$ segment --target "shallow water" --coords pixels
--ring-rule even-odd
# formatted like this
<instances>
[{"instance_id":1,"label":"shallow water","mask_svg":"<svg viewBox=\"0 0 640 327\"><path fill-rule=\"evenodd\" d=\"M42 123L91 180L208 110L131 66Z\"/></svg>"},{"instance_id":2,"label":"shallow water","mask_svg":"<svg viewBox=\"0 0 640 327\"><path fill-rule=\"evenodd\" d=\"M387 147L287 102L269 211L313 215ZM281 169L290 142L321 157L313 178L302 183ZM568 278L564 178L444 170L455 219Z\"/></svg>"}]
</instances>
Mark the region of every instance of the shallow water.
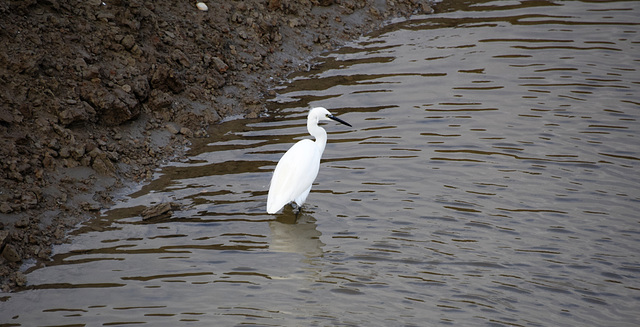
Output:
<instances>
[{"instance_id":1,"label":"shallow water","mask_svg":"<svg viewBox=\"0 0 640 327\"><path fill-rule=\"evenodd\" d=\"M298 74L279 89L271 107L272 116L254 120L229 121L218 126L211 139L195 142L188 161L172 163L158 172L155 180L128 195L111 210L73 233L70 243L55 248L56 258L49 266L28 272L29 290L7 295L0 304L0 324L25 326L92 325L186 325L363 326L414 325L569 326L584 325L635 326L640 320L640 217L640 125L640 73L640 2L529 1L475 2L450 1L448 12L401 22L319 58L310 71ZM317 181L297 222L289 208L277 216L264 213L270 174L281 154L296 140L306 137L305 116L311 106L324 106L355 127L327 123L329 139ZM139 213L146 207L170 200L181 206L170 214L143 222Z\"/></svg>"}]
</instances>

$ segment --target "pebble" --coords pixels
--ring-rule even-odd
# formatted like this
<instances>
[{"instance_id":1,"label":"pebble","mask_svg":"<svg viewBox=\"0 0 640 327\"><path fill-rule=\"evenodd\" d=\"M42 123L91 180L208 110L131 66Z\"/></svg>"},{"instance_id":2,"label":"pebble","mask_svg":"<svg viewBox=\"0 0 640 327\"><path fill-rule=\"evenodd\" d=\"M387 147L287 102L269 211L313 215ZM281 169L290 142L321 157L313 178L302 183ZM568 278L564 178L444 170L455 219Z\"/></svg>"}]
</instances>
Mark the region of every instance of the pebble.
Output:
<instances>
[{"instance_id":1,"label":"pebble","mask_svg":"<svg viewBox=\"0 0 640 327\"><path fill-rule=\"evenodd\" d=\"M28 217L24 217L19 220L15 222L14 226L18 228L24 228L28 226L29 225L29 221Z\"/></svg>"},{"instance_id":2,"label":"pebble","mask_svg":"<svg viewBox=\"0 0 640 327\"><path fill-rule=\"evenodd\" d=\"M135 44L135 38L131 35L125 35L121 41L120 41L123 46L128 50L132 50L131 49Z\"/></svg>"},{"instance_id":3,"label":"pebble","mask_svg":"<svg viewBox=\"0 0 640 327\"><path fill-rule=\"evenodd\" d=\"M7 244L2 252L2 256L7 260L11 262L17 262L22 260L22 258L21 257L12 244Z\"/></svg>"},{"instance_id":4,"label":"pebble","mask_svg":"<svg viewBox=\"0 0 640 327\"><path fill-rule=\"evenodd\" d=\"M199 10L204 11L208 11L208 7L205 3L201 2L198 2L196 5Z\"/></svg>"},{"instance_id":5,"label":"pebble","mask_svg":"<svg viewBox=\"0 0 640 327\"><path fill-rule=\"evenodd\" d=\"M180 134L181 134L190 138L194 137L193 136L193 133L189 128L183 127L180 130Z\"/></svg>"},{"instance_id":6,"label":"pebble","mask_svg":"<svg viewBox=\"0 0 640 327\"><path fill-rule=\"evenodd\" d=\"M7 243L9 239L9 232L5 230L0 230L0 248L5 245L6 241Z\"/></svg>"},{"instance_id":7,"label":"pebble","mask_svg":"<svg viewBox=\"0 0 640 327\"><path fill-rule=\"evenodd\" d=\"M26 277L22 272L18 271L17 273L16 271L15 282L17 286L25 286L27 281Z\"/></svg>"},{"instance_id":8,"label":"pebble","mask_svg":"<svg viewBox=\"0 0 640 327\"><path fill-rule=\"evenodd\" d=\"M171 123L167 124L166 123L166 128L171 134L175 134L174 135L179 133L179 131L174 124L169 124Z\"/></svg>"},{"instance_id":9,"label":"pebble","mask_svg":"<svg viewBox=\"0 0 640 327\"><path fill-rule=\"evenodd\" d=\"M147 220L164 214L169 212L174 208L178 206L174 203L170 202L165 202L146 209L141 213L141 216L143 220Z\"/></svg>"},{"instance_id":10,"label":"pebble","mask_svg":"<svg viewBox=\"0 0 640 327\"><path fill-rule=\"evenodd\" d=\"M227 71L229 67L223 60L216 56L212 57L211 56L211 60L214 64L219 72L223 72Z\"/></svg>"},{"instance_id":11,"label":"pebble","mask_svg":"<svg viewBox=\"0 0 640 327\"><path fill-rule=\"evenodd\" d=\"M10 205L5 202L5 203L0 204L0 213L7 214L5 213L9 213L13 210Z\"/></svg>"}]
</instances>

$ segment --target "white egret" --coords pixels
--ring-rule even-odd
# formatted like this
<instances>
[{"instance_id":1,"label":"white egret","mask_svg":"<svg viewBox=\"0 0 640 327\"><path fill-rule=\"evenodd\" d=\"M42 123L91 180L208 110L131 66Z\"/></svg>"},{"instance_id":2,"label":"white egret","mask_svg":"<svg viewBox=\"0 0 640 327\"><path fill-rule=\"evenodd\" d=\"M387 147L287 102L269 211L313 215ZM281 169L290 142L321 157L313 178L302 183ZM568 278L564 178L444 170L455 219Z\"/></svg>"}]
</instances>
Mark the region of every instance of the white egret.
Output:
<instances>
[{"instance_id":1,"label":"white egret","mask_svg":"<svg viewBox=\"0 0 640 327\"><path fill-rule=\"evenodd\" d=\"M267 203L267 213L274 214L287 204L293 202L299 207L303 205L311 189L312 185L319 171L320 160L326 145L327 137L327 133L323 128L318 126L319 120L333 120L351 127L350 124L334 116L326 109L322 107L315 107L310 110L307 120L307 128L309 133L315 138L315 142L309 139L300 140L290 148L282 157L279 161L274 171L269 189Z\"/></svg>"}]
</instances>

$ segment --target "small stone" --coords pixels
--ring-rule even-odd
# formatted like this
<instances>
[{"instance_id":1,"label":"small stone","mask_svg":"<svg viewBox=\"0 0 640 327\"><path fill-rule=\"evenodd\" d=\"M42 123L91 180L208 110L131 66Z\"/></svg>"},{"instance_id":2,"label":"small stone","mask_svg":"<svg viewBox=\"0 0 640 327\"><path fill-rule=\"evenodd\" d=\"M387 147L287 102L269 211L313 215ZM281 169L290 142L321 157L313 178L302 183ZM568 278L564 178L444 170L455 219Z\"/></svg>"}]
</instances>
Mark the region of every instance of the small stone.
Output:
<instances>
[{"instance_id":1,"label":"small stone","mask_svg":"<svg viewBox=\"0 0 640 327\"><path fill-rule=\"evenodd\" d=\"M22 202L30 207L37 205L38 201L37 195L32 192L26 192L21 196L21 200ZM26 217L20 220L26 220L26 224L28 225L28 220ZM26 227L26 226L27 225L23 226Z\"/></svg>"},{"instance_id":2,"label":"small stone","mask_svg":"<svg viewBox=\"0 0 640 327\"><path fill-rule=\"evenodd\" d=\"M181 50L177 49L175 49L171 54L171 58L175 61L179 63L183 66L187 68L189 68L191 65L189 61L187 56Z\"/></svg>"},{"instance_id":3,"label":"small stone","mask_svg":"<svg viewBox=\"0 0 640 327\"><path fill-rule=\"evenodd\" d=\"M214 56L215 57L211 57L211 60L214 64L219 72L225 72L229 67L223 60L218 57Z\"/></svg>"},{"instance_id":4,"label":"small stone","mask_svg":"<svg viewBox=\"0 0 640 327\"><path fill-rule=\"evenodd\" d=\"M281 6L281 0L269 0L268 7L271 10L279 9Z\"/></svg>"},{"instance_id":5,"label":"small stone","mask_svg":"<svg viewBox=\"0 0 640 327\"><path fill-rule=\"evenodd\" d=\"M108 158L107 160L106 156L103 157L96 157L93 161L92 168L98 173L104 175L112 175L112 174L115 170L115 168Z\"/></svg>"},{"instance_id":6,"label":"small stone","mask_svg":"<svg viewBox=\"0 0 640 327\"><path fill-rule=\"evenodd\" d=\"M2 252L2 256L7 260L11 262L17 262L21 261L21 257L12 244L7 244Z\"/></svg>"},{"instance_id":7,"label":"small stone","mask_svg":"<svg viewBox=\"0 0 640 327\"><path fill-rule=\"evenodd\" d=\"M73 158L77 160L81 158L85 153L85 147L84 145L80 145L76 147L75 147L71 150L71 154L73 157Z\"/></svg>"},{"instance_id":8,"label":"small stone","mask_svg":"<svg viewBox=\"0 0 640 327\"><path fill-rule=\"evenodd\" d=\"M5 202L1 203L3 204L0 204L0 213L6 214L11 212L13 210L9 204Z\"/></svg>"},{"instance_id":9,"label":"small stone","mask_svg":"<svg viewBox=\"0 0 640 327\"><path fill-rule=\"evenodd\" d=\"M65 233L63 229L59 227L60 228L57 228L53 234L53 235L56 239L61 240L65 235Z\"/></svg>"},{"instance_id":10,"label":"small stone","mask_svg":"<svg viewBox=\"0 0 640 327\"><path fill-rule=\"evenodd\" d=\"M10 124L14 122L14 116L7 110L3 110L0 110L0 121Z\"/></svg>"},{"instance_id":11,"label":"small stone","mask_svg":"<svg viewBox=\"0 0 640 327\"><path fill-rule=\"evenodd\" d=\"M163 215L163 214L168 213L174 208L178 207L175 203L169 202L165 202L167 203L162 203L146 209L141 213L142 220L146 220Z\"/></svg>"},{"instance_id":12,"label":"small stone","mask_svg":"<svg viewBox=\"0 0 640 327\"><path fill-rule=\"evenodd\" d=\"M180 134L181 134L190 138L194 137L193 136L193 133L189 128L183 127L180 130Z\"/></svg>"},{"instance_id":13,"label":"small stone","mask_svg":"<svg viewBox=\"0 0 640 327\"><path fill-rule=\"evenodd\" d=\"M87 202L85 202L81 204L82 209L88 211L98 211L102 208L100 204L95 202L91 203Z\"/></svg>"},{"instance_id":14,"label":"small stone","mask_svg":"<svg viewBox=\"0 0 640 327\"><path fill-rule=\"evenodd\" d=\"M205 130L201 129L201 130L196 131L194 134L195 137L200 138L207 137L207 132Z\"/></svg>"},{"instance_id":15,"label":"small stone","mask_svg":"<svg viewBox=\"0 0 640 327\"><path fill-rule=\"evenodd\" d=\"M42 162L44 168L49 169L53 168L55 162L52 156L53 155L57 156L57 152L56 152L52 150L51 149L52 153L47 153L44 158Z\"/></svg>"},{"instance_id":16,"label":"small stone","mask_svg":"<svg viewBox=\"0 0 640 327\"><path fill-rule=\"evenodd\" d=\"M128 50L130 50L135 44L135 38L131 35L125 35L121 41L121 44Z\"/></svg>"},{"instance_id":17,"label":"small stone","mask_svg":"<svg viewBox=\"0 0 640 327\"><path fill-rule=\"evenodd\" d=\"M26 277L22 272L18 271L17 273L16 271L15 282L17 286L25 286L27 281Z\"/></svg>"},{"instance_id":18,"label":"small stone","mask_svg":"<svg viewBox=\"0 0 640 327\"><path fill-rule=\"evenodd\" d=\"M84 121L88 119L88 115L86 111L83 107L74 106L60 112L58 115L60 121L63 125L67 126L75 122Z\"/></svg>"},{"instance_id":19,"label":"small stone","mask_svg":"<svg viewBox=\"0 0 640 327\"><path fill-rule=\"evenodd\" d=\"M7 243L9 239L9 232L4 230L0 230L0 248L5 245L6 241Z\"/></svg>"},{"instance_id":20,"label":"small stone","mask_svg":"<svg viewBox=\"0 0 640 327\"><path fill-rule=\"evenodd\" d=\"M92 148L94 149L89 150L89 153L88 153L91 158L95 158L102 154L103 153L101 149L97 147ZM90 147L91 146L87 146L87 151Z\"/></svg>"},{"instance_id":21,"label":"small stone","mask_svg":"<svg viewBox=\"0 0 640 327\"><path fill-rule=\"evenodd\" d=\"M141 56L143 54L143 50L136 44L134 44L134 46L130 49L131 53L135 56Z\"/></svg>"},{"instance_id":22,"label":"small stone","mask_svg":"<svg viewBox=\"0 0 640 327\"><path fill-rule=\"evenodd\" d=\"M24 217L19 220L15 222L14 226L17 228L24 228L28 226L29 224L29 219L26 217ZM24 199L24 196L23 197Z\"/></svg>"},{"instance_id":23,"label":"small stone","mask_svg":"<svg viewBox=\"0 0 640 327\"><path fill-rule=\"evenodd\" d=\"M67 146L60 148L59 155L63 158L67 158L71 156L71 149Z\"/></svg>"},{"instance_id":24,"label":"small stone","mask_svg":"<svg viewBox=\"0 0 640 327\"><path fill-rule=\"evenodd\" d=\"M56 151L60 149L60 147L59 140L56 138L52 138L48 143L48 147Z\"/></svg>"},{"instance_id":25,"label":"small stone","mask_svg":"<svg viewBox=\"0 0 640 327\"><path fill-rule=\"evenodd\" d=\"M173 124L168 124L167 123L166 128L171 134L178 134L179 132L178 128Z\"/></svg>"},{"instance_id":26,"label":"small stone","mask_svg":"<svg viewBox=\"0 0 640 327\"><path fill-rule=\"evenodd\" d=\"M201 2L198 2L196 5L199 10L204 11L208 11L208 7L205 3Z\"/></svg>"}]
</instances>

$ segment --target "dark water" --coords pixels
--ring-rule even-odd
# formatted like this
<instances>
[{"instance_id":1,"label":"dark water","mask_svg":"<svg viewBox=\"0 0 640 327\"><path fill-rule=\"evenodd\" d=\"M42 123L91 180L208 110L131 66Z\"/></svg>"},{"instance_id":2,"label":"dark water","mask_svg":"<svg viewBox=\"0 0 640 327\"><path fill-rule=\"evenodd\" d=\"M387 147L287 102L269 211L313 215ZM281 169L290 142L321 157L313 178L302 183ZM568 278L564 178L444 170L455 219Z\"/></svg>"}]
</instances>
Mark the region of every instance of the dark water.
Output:
<instances>
[{"instance_id":1,"label":"dark water","mask_svg":"<svg viewBox=\"0 0 640 327\"><path fill-rule=\"evenodd\" d=\"M25 326L175 325L344 326L637 326L640 320L640 92L640 1L541 1L443 2L448 12L398 23L318 59L311 71L292 77L273 102L270 118L224 122L209 141L195 144L189 160L171 164L158 172L156 180L131 193L102 217L76 230L71 243L57 247L55 261L50 266L28 272L29 290L7 295L0 304L1 324ZM271 172L278 158L294 141L306 137L305 120L309 106L324 106L355 126L324 124L330 135L321 170L302 215L295 224L290 209L280 216L265 214L266 196ZM170 215L143 222L139 214L145 207L170 200L182 206Z\"/></svg>"}]
</instances>

